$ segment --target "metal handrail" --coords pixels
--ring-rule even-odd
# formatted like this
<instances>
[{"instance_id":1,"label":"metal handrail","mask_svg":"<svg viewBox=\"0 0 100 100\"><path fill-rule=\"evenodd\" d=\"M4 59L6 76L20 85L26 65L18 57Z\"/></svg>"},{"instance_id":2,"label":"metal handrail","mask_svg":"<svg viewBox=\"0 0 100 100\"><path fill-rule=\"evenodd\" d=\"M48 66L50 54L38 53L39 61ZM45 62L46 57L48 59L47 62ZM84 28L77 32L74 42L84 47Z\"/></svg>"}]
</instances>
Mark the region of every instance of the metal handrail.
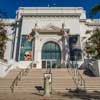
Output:
<instances>
[{"instance_id":1,"label":"metal handrail","mask_svg":"<svg viewBox=\"0 0 100 100\"><path fill-rule=\"evenodd\" d=\"M84 87L83 88L85 91L85 80L80 73L78 69L77 68L77 73L78 81L77 79L78 83L78 87L79 89L79 85ZM79 83L80 82L82 83Z\"/></svg>"},{"instance_id":2,"label":"metal handrail","mask_svg":"<svg viewBox=\"0 0 100 100\"><path fill-rule=\"evenodd\" d=\"M80 85L82 87L83 86L83 89L85 90L85 84L87 84L85 83L85 79L82 76L79 71L77 67L73 68L74 69L74 75L73 72L72 72L73 70L71 71L68 70L68 72L70 72L71 74L73 74L72 78L78 89L80 88ZM72 67L70 67L72 69ZM68 68L67 68L68 69Z\"/></svg>"},{"instance_id":3,"label":"metal handrail","mask_svg":"<svg viewBox=\"0 0 100 100\"><path fill-rule=\"evenodd\" d=\"M14 87L17 86L19 80L20 82L21 78L21 75L22 71L20 71L12 83L10 87L11 89L12 94L14 91Z\"/></svg>"},{"instance_id":4,"label":"metal handrail","mask_svg":"<svg viewBox=\"0 0 100 100\"><path fill-rule=\"evenodd\" d=\"M22 69L15 78L12 83L10 87L12 94L14 91L15 86L17 86L19 81L23 78L21 77L26 75L27 72L28 74L28 72L32 67L30 64L26 69Z\"/></svg>"}]
</instances>

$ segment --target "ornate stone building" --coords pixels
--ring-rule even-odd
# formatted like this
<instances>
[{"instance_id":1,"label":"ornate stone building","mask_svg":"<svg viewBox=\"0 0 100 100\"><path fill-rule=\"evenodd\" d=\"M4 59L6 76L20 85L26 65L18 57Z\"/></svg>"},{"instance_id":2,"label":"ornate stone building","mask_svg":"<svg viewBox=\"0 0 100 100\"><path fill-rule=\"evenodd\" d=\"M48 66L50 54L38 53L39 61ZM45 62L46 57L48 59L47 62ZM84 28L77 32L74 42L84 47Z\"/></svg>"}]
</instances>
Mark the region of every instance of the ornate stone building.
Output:
<instances>
[{"instance_id":1,"label":"ornate stone building","mask_svg":"<svg viewBox=\"0 0 100 100\"><path fill-rule=\"evenodd\" d=\"M36 66L36 68L49 68L64 67L68 64L69 60L73 61L77 60L79 65L83 62L84 58L83 50L84 46L84 37L87 37L85 33L86 33L87 30L92 30L95 28L100 27L100 23L99 20L93 20L93 21L86 19L86 14L85 10L81 7L21 7L17 10L16 14L16 18L8 21L7 23L12 24L14 24L13 30L12 31L9 25L8 28L8 33L14 33L10 36L12 39L12 41L8 41L7 49L6 50L5 55L5 59L9 60L12 59L19 62L26 64L28 62L33 62Z\"/></svg>"}]
</instances>

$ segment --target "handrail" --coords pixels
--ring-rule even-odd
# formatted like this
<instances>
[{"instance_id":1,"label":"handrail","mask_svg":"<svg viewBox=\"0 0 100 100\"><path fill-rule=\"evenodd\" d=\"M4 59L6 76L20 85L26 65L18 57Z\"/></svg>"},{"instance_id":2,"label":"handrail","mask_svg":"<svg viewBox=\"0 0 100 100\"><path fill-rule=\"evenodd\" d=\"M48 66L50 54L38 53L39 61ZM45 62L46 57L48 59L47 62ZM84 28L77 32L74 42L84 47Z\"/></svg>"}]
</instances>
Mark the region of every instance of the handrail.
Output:
<instances>
[{"instance_id":1,"label":"handrail","mask_svg":"<svg viewBox=\"0 0 100 100\"><path fill-rule=\"evenodd\" d=\"M21 80L22 72L21 70L13 81L10 87L11 89L12 94L14 91L14 87L17 86L19 80L20 81Z\"/></svg>"},{"instance_id":2,"label":"handrail","mask_svg":"<svg viewBox=\"0 0 100 100\"><path fill-rule=\"evenodd\" d=\"M73 72L72 72L73 70L71 71L68 70L68 72L70 72L73 76L72 76L72 79L73 79L74 83L75 83L78 90L79 88L81 88L82 86L82 85L84 90L85 90L85 80L80 73L77 67L72 68L74 69L74 75ZM71 64L70 67L72 69ZM67 69L68 69L68 68Z\"/></svg>"},{"instance_id":3,"label":"handrail","mask_svg":"<svg viewBox=\"0 0 100 100\"><path fill-rule=\"evenodd\" d=\"M78 81L77 79L78 83L78 87L79 89L79 85L84 87L83 88L85 91L85 80L80 73L78 69L77 68L77 73ZM79 82L80 82L80 83L79 84Z\"/></svg>"},{"instance_id":4,"label":"handrail","mask_svg":"<svg viewBox=\"0 0 100 100\"><path fill-rule=\"evenodd\" d=\"M10 87L12 94L14 91L14 87L18 85L18 83L22 78L22 76L26 76L26 72L27 74L28 72L32 67L30 63L29 65L26 69L22 69L15 78L12 83Z\"/></svg>"}]
</instances>

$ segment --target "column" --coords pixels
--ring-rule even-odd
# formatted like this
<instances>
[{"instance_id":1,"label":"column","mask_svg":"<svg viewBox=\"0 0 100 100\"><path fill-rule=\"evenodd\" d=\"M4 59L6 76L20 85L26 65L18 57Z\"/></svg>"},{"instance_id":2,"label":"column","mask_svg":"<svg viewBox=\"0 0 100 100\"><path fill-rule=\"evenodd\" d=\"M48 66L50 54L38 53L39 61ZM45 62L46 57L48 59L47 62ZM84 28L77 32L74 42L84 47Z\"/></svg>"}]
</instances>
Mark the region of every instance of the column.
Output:
<instances>
[{"instance_id":1,"label":"column","mask_svg":"<svg viewBox=\"0 0 100 100\"><path fill-rule=\"evenodd\" d=\"M18 26L14 28L16 28L16 33L14 38L15 38L14 50L13 54L14 52L13 56L13 59L16 60L16 54L17 46L18 36L19 32L18 34L19 30L19 27ZM17 22L16 24L18 24Z\"/></svg>"},{"instance_id":2,"label":"column","mask_svg":"<svg viewBox=\"0 0 100 100\"><path fill-rule=\"evenodd\" d=\"M40 57L41 57L40 52L40 46L39 37L39 33L38 32L34 32L36 33L35 36L35 47L34 51L35 49L34 54L34 60L36 63L37 68L41 68L40 61L41 60Z\"/></svg>"}]
</instances>

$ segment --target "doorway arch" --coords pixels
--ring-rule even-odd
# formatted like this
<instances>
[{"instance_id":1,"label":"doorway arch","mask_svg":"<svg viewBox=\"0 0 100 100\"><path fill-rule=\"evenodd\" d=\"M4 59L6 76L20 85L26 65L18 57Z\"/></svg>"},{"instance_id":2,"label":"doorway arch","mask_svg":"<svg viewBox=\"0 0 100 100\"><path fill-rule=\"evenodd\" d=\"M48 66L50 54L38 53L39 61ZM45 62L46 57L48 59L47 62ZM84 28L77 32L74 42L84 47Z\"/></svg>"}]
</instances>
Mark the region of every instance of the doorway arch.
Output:
<instances>
[{"instance_id":1,"label":"doorway arch","mask_svg":"<svg viewBox=\"0 0 100 100\"><path fill-rule=\"evenodd\" d=\"M47 42L43 45L42 50L42 56L41 54L42 62L42 68L53 68L60 67L61 59L61 50L59 44L58 44L55 42L50 41L48 42Z\"/></svg>"}]
</instances>

